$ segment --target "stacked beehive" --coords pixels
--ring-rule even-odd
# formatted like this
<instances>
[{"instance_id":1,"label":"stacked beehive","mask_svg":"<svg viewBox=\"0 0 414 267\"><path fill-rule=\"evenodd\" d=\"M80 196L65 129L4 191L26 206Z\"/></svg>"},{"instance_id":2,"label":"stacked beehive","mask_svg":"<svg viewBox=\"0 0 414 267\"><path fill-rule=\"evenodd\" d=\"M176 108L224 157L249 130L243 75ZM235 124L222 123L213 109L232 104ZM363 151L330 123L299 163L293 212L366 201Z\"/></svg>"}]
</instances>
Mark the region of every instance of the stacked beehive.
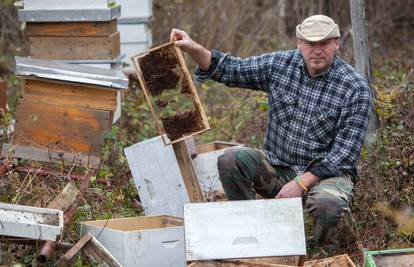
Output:
<instances>
[{"instance_id":1,"label":"stacked beehive","mask_svg":"<svg viewBox=\"0 0 414 267\"><path fill-rule=\"evenodd\" d=\"M70 1L58 0L24 0L24 8L18 11L18 20L26 23L26 30L29 40L30 56L34 58L60 61L78 64L84 64L89 66L115 69L120 67L122 56L120 52L120 34L117 29L117 20L121 13L121 6L116 4L114 0L74 0ZM117 95L117 108L113 118L114 122L119 119L121 112L121 94Z\"/></svg>"}]
</instances>

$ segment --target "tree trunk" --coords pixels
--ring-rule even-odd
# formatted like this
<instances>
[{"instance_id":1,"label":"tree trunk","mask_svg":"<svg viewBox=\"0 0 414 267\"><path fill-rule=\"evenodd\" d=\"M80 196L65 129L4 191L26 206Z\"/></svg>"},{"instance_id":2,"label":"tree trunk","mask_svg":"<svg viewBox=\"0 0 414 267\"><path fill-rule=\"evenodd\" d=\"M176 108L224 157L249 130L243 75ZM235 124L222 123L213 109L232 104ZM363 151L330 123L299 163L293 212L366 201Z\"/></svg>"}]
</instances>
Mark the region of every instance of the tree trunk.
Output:
<instances>
[{"instance_id":1,"label":"tree trunk","mask_svg":"<svg viewBox=\"0 0 414 267\"><path fill-rule=\"evenodd\" d=\"M365 9L364 0L350 0L351 21L352 27L353 38L353 42L355 65L358 72L365 77L370 86L371 85L372 79L372 74L370 56L367 33L367 23L365 13ZM376 139L376 135L378 128L379 130L380 122L378 116L375 111L373 106L370 112L368 128L366 136L364 142L366 147L370 147ZM375 93L372 89L373 98L375 98Z\"/></svg>"}]
</instances>

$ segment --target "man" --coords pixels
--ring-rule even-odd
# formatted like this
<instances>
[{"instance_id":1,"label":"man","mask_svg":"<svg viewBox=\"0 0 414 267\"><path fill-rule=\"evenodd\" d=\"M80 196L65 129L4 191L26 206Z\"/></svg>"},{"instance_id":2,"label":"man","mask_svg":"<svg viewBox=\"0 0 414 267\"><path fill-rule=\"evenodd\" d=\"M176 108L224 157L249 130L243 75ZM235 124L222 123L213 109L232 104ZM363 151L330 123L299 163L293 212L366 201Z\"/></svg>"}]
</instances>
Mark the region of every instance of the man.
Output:
<instances>
[{"instance_id":1,"label":"man","mask_svg":"<svg viewBox=\"0 0 414 267\"><path fill-rule=\"evenodd\" d=\"M303 197L310 215L315 218L314 239L320 244L324 244L333 228L345 215L350 213L354 184L357 180L356 164L359 157L368 122L368 115L371 103L370 89L367 83L354 69L335 54L339 47L340 32L338 26L331 18L321 15L316 15L308 18L296 27L297 49L289 51L280 51L244 59L237 58L214 50L209 51L192 40L185 32L175 29L171 33L171 39L194 59L198 65L196 72L196 82L212 79L230 86L254 89L268 92L269 114L268 125L263 150L244 148L229 151L219 158L218 166L220 178L229 200L255 199L256 193L266 198L278 198Z\"/></svg>"}]
</instances>

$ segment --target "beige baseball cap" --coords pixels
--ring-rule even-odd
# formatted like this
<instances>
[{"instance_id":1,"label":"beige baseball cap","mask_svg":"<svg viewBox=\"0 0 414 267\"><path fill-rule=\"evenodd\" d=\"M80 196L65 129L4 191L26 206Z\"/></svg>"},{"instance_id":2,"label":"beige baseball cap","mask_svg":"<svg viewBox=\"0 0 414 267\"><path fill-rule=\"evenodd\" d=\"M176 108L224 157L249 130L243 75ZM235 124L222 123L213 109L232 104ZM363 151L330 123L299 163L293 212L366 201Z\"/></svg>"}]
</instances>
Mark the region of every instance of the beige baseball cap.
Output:
<instances>
[{"instance_id":1,"label":"beige baseball cap","mask_svg":"<svg viewBox=\"0 0 414 267\"><path fill-rule=\"evenodd\" d=\"M340 37L339 27L334 21L334 20L327 16L323 15L315 15L305 19L301 24L297 25L296 30L296 37L311 42L316 42L332 38Z\"/></svg>"}]
</instances>

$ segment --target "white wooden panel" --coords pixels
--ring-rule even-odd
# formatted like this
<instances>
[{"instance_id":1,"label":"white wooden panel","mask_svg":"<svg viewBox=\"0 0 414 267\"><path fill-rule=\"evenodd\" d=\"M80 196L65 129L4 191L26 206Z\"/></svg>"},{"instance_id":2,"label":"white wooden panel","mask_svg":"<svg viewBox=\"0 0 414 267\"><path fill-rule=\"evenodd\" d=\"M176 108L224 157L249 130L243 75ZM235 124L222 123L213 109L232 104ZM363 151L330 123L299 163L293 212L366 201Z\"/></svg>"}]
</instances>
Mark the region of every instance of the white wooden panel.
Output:
<instances>
[{"instance_id":1,"label":"white wooden panel","mask_svg":"<svg viewBox=\"0 0 414 267\"><path fill-rule=\"evenodd\" d=\"M118 30L120 33L120 42L123 43L146 43L150 42L151 39L152 41L151 31L149 27L145 24L118 24Z\"/></svg>"},{"instance_id":2,"label":"white wooden panel","mask_svg":"<svg viewBox=\"0 0 414 267\"><path fill-rule=\"evenodd\" d=\"M59 210L33 207L0 203L0 235L4 235L16 237L21 237L33 239L57 241L61 237L63 229L63 212Z\"/></svg>"},{"instance_id":3,"label":"white wooden panel","mask_svg":"<svg viewBox=\"0 0 414 267\"><path fill-rule=\"evenodd\" d=\"M145 266L152 267L182 267L186 266L184 243L184 231L183 226L179 226L163 228L147 229L142 229L141 222L147 217L140 217L119 219L109 220L109 225L118 220L123 224L130 223L129 231L123 231L119 229L106 226L104 229L100 227L87 222L81 224L81 235L89 232L99 240L106 248L123 266L128 267ZM137 230L133 230L135 225Z\"/></svg>"},{"instance_id":4,"label":"white wooden panel","mask_svg":"<svg viewBox=\"0 0 414 267\"><path fill-rule=\"evenodd\" d=\"M184 218L186 246L186 257L187 261L196 260L224 259L256 257L302 255L306 255L306 250L302 204L300 197L288 199L256 200L200 203L186 204L184 208Z\"/></svg>"},{"instance_id":5,"label":"white wooden panel","mask_svg":"<svg viewBox=\"0 0 414 267\"><path fill-rule=\"evenodd\" d=\"M235 146L216 150L196 155L198 156L193 159L193 165L202 190L205 193L219 192L223 192L223 188L221 183L219 179L219 175L217 165L218 161L218 157L222 155L227 150L233 148L239 148L243 145Z\"/></svg>"},{"instance_id":6,"label":"white wooden panel","mask_svg":"<svg viewBox=\"0 0 414 267\"><path fill-rule=\"evenodd\" d=\"M116 2L122 6L121 11L121 19L124 18L147 18L151 16L152 16L152 0L117 0Z\"/></svg>"},{"instance_id":7,"label":"white wooden panel","mask_svg":"<svg viewBox=\"0 0 414 267\"><path fill-rule=\"evenodd\" d=\"M138 143L125 149L125 154L137 188L140 199L146 215L162 215L162 214L180 217L183 217L183 205L190 202L185 186L172 146L165 146L160 136Z\"/></svg>"},{"instance_id":8,"label":"white wooden panel","mask_svg":"<svg viewBox=\"0 0 414 267\"><path fill-rule=\"evenodd\" d=\"M107 8L109 3L115 2L115 0L69 0L71 1L63 0L24 0L24 9L31 10L40 10L61 9L59 10L66 9L77 9L81 8L86 9L91 8L89 9L100 8Z\"/></svg>"}]
</instances>

